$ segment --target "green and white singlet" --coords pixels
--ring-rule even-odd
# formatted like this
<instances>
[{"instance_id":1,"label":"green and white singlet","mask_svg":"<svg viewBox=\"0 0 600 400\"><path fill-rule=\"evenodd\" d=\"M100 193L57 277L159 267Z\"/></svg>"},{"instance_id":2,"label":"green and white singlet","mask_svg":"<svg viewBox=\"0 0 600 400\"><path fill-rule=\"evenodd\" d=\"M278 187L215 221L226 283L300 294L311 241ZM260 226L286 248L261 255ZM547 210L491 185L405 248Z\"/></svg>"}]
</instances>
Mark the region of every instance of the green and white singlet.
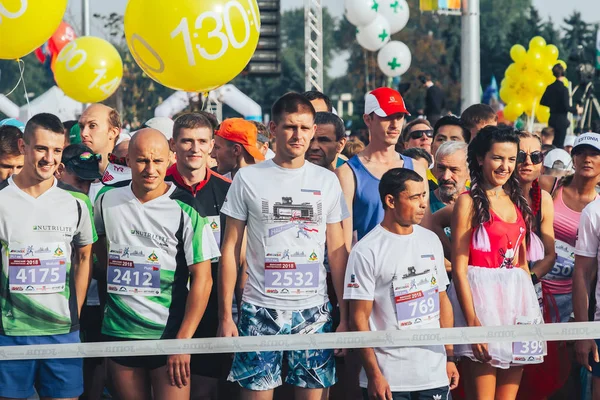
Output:
<instances>
[{"instance_id":1,"label":"green and white singlet","mask_svg":"<svg viewBox=\"0 0 600 400\"><path fill-rule=\"evenodd\" d=\"M108 297L101 333L116 337L138 339L175 338L183 320L188 293L189 266L221 256L207 219L201 216L190 206L173 198L173 194L178 188L170 183L170 188L164 195L142 204L132 192L131 185L110 190L100 195L95 203L95 220L99 235L105 235L108 249L107 282Z\"/></svg>"},{"instance_id":2,"label":"green and white singlet","mask_svg":"<svg viewBox=\"0 0 600 400\"><path fill-rule=\"evenodd\" d=\"M79 324L74 275L71 259L73 248L89 245L97 240L91 204L87 196L55 180L54 185L36 199L18 188L12 177L0 184L0 241L2 246L0 285L0 334L11 336L38 336L64 334L79 330Z\"/></svg>"}]
</instances>

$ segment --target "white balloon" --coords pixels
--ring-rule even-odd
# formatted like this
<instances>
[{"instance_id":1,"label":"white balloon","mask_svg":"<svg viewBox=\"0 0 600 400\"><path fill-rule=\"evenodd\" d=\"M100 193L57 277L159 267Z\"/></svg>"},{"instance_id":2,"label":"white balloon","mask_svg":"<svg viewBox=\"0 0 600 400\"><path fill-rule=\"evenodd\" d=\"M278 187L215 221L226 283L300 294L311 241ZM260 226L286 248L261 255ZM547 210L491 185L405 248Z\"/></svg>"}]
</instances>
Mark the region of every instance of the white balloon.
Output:
<instances>
[{"instance_id":1,"label":"white balloon","mask_svg":"<svg viewBox=\"0 0 600 400\"><path fill-rule=\"evenodd\" d=\"M380 6L379 3L380 0L345 0L345 15L349 22L358 27L370 24L377 16L377 11Z\"/></svg>"},{"instance_id":2,"label":"white balloon","mask_svg":"<svg viewBox=\"0 0 600 400\"><path fill-rule=\"evenodd\" d=\"M390 41L378 53L377 59L379 67L386 76L393 77L399 76L405 73L410 67L412 58L410 50L403 42L397 41Z\"/></svg>"},{"instance_id":3,"label":"white balloon","mask_svg":"<svg viewBox=\"0 0 600 400\"><path fill-rule=\"evenodd\" d=\"M379 3L378 12L386 18L390 24L390 31L392 35L402 30L406 25L410 16L410 12L408 4L405 0L377 0Z\"/></svg>"},{"instance_id":4,"label":"white balloon","mask_svg":"<svg viewBox=\"0 0 600 400\"><path fill-rule=\"evenodd\" d=\"M370 51L376 51L382 48L384 45L390 41L390 25L386 18L378 14L374 21L365 26L357 28L357 33L356 38L359 44L364 48Z\"/></svg>"}]
</instances>

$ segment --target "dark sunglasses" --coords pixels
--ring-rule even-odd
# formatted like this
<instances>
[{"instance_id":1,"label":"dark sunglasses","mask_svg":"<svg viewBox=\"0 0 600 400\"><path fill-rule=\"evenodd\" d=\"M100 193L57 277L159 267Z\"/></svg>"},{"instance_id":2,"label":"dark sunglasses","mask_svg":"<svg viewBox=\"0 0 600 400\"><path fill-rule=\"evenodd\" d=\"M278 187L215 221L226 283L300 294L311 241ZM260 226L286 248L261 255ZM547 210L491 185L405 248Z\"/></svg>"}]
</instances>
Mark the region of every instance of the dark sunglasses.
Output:
<instances>
[{"instance_id":1,"label":"dark sunglasses","mask_svg":"<svg viewBox=\"0 0 600 400\"><path fill-rule=\"evenodd\" d=\"M126 157L118 157L111 153L109 153L108 158L109 162L113 164L124 166L127 166Z\"/></svg>"},{"instance_id":2,"label":"dark sunglasses","mask_svg":"<svg viewBox=\"0 0 600 400\"><path fill-rule=\"evenodd\" d=\"M542 163L544 157L542 152L540 151L536 151L531 153L527 153L521 150L518 153L517 158L517 162L519 163L523 163L526 161L528 154L530 158L532 163L532 164L536 165Z\"/></svg>"},{"instance_id":3,"label":"dark sunglasses","mask_svg":"<svg viewBox=\"0 0 600 400\"><path fill-rule=\"evenodd\" d=\"M423 137L423 135L425 135L430 138L433 138L433 130L429 129L430 130L419 130L411 131L409 135L410 138L413 139L419 139Z\"/></svg>"}]
</instances>

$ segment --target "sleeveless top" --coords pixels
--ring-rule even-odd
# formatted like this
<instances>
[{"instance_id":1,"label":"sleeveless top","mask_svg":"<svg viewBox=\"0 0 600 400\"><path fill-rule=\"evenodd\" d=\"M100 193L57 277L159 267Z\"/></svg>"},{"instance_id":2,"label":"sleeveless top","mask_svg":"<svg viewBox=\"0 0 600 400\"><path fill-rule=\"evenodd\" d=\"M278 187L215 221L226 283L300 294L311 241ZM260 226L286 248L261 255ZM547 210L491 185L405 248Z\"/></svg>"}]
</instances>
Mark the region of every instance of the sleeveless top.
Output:
<instances>
[{"instance_id":1,"label":"sleeveless top","mask_svg":"<svg viewBox=\"0 0 600 400\"><path fill-rule=\"evenodd\" d=\"M569 294L572 290L572 268L565 267L565 262L572 265L575 257L571 254L575 249L577 232L581 215L581 212L577 212L571 209L564 203L563 196L563 187L559 187L553 201L554 207L554 221L553 225L555 234L557 261L554 268L547 273L543 280L545 288L552 294Z\"/></svg>"},{"instance_id":2,"label":"sleeveless top","mask_svg":"<svg viewBox=\"0 0 600 400\"><path fill-rule=\"evenodd\" d=\"M372 175L360 160L358 156L353 156L347 163L354 175L355 181L355 188L354 199L352 207L353 213L353 230L357 230L357 238L360 240L383 220L384 212L379 193L379 186L380 180ZM404 168L414 170L413 160L400 154L399 155L404 162Z\"/></svg>"},{"instance_id":3,"label":"sleeveless top","mask_svg":"<svg viewBox=\"0 0 600 400\"><path fill-rule=\"evenodd\" d=\"M507 268L518 267L519 259L519 248L523 241L526 235L526 226L520 210L515 206L517 213L517 219L514 223L505 222L490 208L490 220L486 222L476 229L473 229L469 255L469 265L478 267L489 268ZM473 247L473 241L477 229L485 229L489 237L490 251L480 250Z\"/></svg>"}]
</instances>

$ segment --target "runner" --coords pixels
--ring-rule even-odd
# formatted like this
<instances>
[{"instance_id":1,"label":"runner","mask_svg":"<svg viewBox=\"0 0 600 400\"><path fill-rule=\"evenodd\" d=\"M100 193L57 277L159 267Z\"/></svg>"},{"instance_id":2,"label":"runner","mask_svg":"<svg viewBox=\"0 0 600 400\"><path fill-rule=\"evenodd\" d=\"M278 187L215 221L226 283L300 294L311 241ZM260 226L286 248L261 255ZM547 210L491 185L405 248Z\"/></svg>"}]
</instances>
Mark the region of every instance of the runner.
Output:
<instances>
[{"instance_id":1,"label":"runner","mask_svg":"<svg viewBox=\"0 0 600 400\"><path fill-rule=\"evenodd\" d=\"M325 112L317 112L315 117L316 131L309 148L305 155L306 160L315 164L333 171L345 162L338 157L347 142L343 122L336 114Z\"/></svg>"},{"instance_id":2,"label":"runner","mask_svg":"<svg viewBox=\"0 0 600 400\"><path fill-rule=\"evenodd\" d=\"M526 261L525 238L531 225L531 211L520 189L516 173L519 139L511 128L499 128L491 126L482 129L469 146L468 159L472 183L470 192L459 197L455 205L452 223L452 258L453 286L450 293L454 308L455 326L488 326L542 323L542 317ZM469 399L493 398L512 399L516 397L523 369L515 363L541 362L545 353L544 342L502 342L455 346L455 355L464 357L463 377Z\"/></svg>"},{"instance_id":3,"label":"runner","mask_svg":"<svg viewBox=\"0 0 600 400\"><path fill-rule=\"evenodd\" d=\"M11 175L19 173L23 167L24 157L20 152L18 144L23 135L22 131L17 127L9 125L0 126L0 184L9 178Z\"/></svg>"},{"instance_id":4,"label":"runner","mask_svg":"<svg viewBox=\"0 0 600 400\"><path fill-rule=\"evenodd\" d=\"M344 233L347 247L351 248L355 230L357 241L363 238L367 233L381 222L383 218L383 208L377 191L381 176L390 169L400 167L413 169L421 174L425 178L427 172L413 165L413 160L400 154L395 151L395 146L400 138L405 116L409 114L401 96L397 91L387 88L379 88L367 94L365 102L365 112L363 119L369 130L370 136L370 142L364 150L336 170L336 174L340 180L347 206L350 211L350 218L344 221Z\"/></svg>"},{"instance_id":5,"label":"runner","mask_svg":"<svg viewBox=\"0 0 600 400\"><path fill-rule=\"evenodd\" d=\"M2 245L2 273L0 277L1 297L0 346L33 345L51 346L62 343L79 343L79 316L91 274L91 257L92 243L97 239L92 218L91 205L86 196L69 190L53 177L59 163L65 139L64 127L56 116L49 114L37 114L29 120L19 146L25 160L22 171L0 184L0 241ZM34 384L43 399L77 399L83 391L82 359L33 359L17 361L3 361L0 365L0 397L26 399L35 394Z\"/></svg>"},{"instance_id":6,"label":"runner","mask_svg":"<svg viewBox=\"0 0 600 400\"><path fill-rule=\"evenodd\" d=\"M92 104L84 111L79 120L81 142L93 150L94 153L102 156L99 162L100 168L100 173L104 174L109 162L109 153L111 153L119 137L122 125L119 114L116 110L102 104ZM97 192L103 187L102 182L98 181L92 183L89 195L90 199L95 200Z\"/></svg>"},{"instance_id":7,"label":"runner","mask_svg":"<svg viewBox=\"0 0 600 400\"><path fill-rule=\"evenodd\" d=\"M270 128L279 143L275 158L238 171L221 212L227 216L227 225L222 249L223 253L219 282L220 298L220 336L264 336L284 334L316 334L331 331L331 308L326 291L326 274L323 264L325 239L328 245L329 262L338 299L343 295L343 283L347 254L344 244L341 221L348 217L339 183L332 173L305 161L304 157L315 131L313 106L301 94L288 93L276 101L272 108ZM253 352L249 353L236 353L229 379L242 386L241 399L272 399L274 388L282 384L281 369L283 352ZM296 388L296 399L326 398L328 388L336 382L333 350L288 351L289 371L285 381ZM248 230L248 280L244 288L238 331L231 314L233 294L237 276L243 233L246 226ZM347 331L347 304L341 301L341 319L338 331Z\"/></svg>"},{"instance_id":8,"label":"runner","mask_svg":"<svg viewBox=\"0 0 600 400\"><path fill-rule=\"evenodd\" d=\"M406 124L403 130L402 137L402 143L404 149L408 149L418 147L423 149L432 155L435 155L431 152L431 148L433 137L433 129L429 121L422 119L416 119Z\"/></svg>"},{"instance_id":9,"label":"runner","mask_svg":"<svg viewBox=\"0 0 600 400\"><path fill-rule=\"evenodd\" d=\"M446 287L449 283L444 267L444 257L441 243L434 233L418 226L427 206L425 180L414 171L398 168L386 172L381 179L379 190L385 213L382 223L376 227L354 247L350 255L345 282L345 298L350 304L350 323L353 331L377 331L401 329L429 329L453 327L452 306L446 293ZM395 348L368 348L360 349L363 367L360 377L360 385L363 389L364 399L448 399L450 390L457 386L459 378L451 345L428 346ZM412 301L418 293L426 295Z\"/></svg>"},{"instance_id":10,"label":"runner","mask_svg":"<svg viewBox=\"0 0 600 400\"><path fill-rule=\"evenodd\" d=\"M461 125L470 132L470 141L473 141L481 129L487 126L497 126L498 116L490 106L486 104L473 104L462 112L460 119Z\"/></svg>"},{"instance_id":11,"label":"runner","mask_svg":"<svg viewBox=\"0 0 600 400\"><path fill-rule=\"evenodd\" d=\"M179 116L175 121L172 138L170 142L171 151L176 155L177 163L168 169L166 180L174 183L180 190L173 194L174 198L191 206L202 216L208 219L212 232L219 248L225 226L225 215L220 213L231 182L210 170L206 163L210 155L214 141L212 125L208 119L198 113L187 113ZM192 387L192 399L215 399L224 394L219 394L219 380L225 381L231 365L231 354L192 354L191 359ZM214 258L211 267L212 287L205 313L194 335L195 338L216 337L218 327L218 258Z\"/></svg>"},{"instance_id":12,"label":"runner","mask_svg":"<svg viewBox=\"0 0 600 400\"><path fill-rule=\"evenodd\" d=\"M64 183L73 187L82 193L88 195L91 183L101 178L99 171L98 157L92 152L90 148L82 144L73 144L64 148L62 155L61 161L54 176L59 180Z\"/></svg>"},{"instance_id":13,"label":"runner","mask_svg":"<svg viewBox=\"0 0 600 400\"><path fill-rule=\"evenodd\" d=\"M143 339L186 339L192 337L204 313L211 289L210 260L220 255L207 219L200 216L193 208L174 198L175 185L164 182L169 159L169 146L163 134L156 130L147 128L139 131L132 137L127 158L132 170L132 182L130 186L113 189L99 196L96 202L95 217L101 237L96 253L102 266L106 266L108 299L105 310L102 331L108 341ZM164 356L133 357L127 356L110 358L108 365L119 399L190 399L190 355ZM191 274L189 292L187 286Z\"/></svg>"},{"instance_id":14,"label":"runner","mask_svg":"<svg viewBox=\"0 0 600 400\"><path fill-rule=\"evenodd\" d=\"M435 157L438 149L442 144L448 141L456 141L466 143L468 144L470 140L470 131L463 127L459 118L453 115L441 117L435 124L433 134L433 141L431 145L431 154ZM427 176L430 192L436 189L438 185L437 179L435 177L432 170L427 170Z\"/></svg>"},{"instance_id":15,"label":"runner","mask_svg":"<svg viewBox=\"0 0 600 400\"><path fill-rule=\"evenodd\" d=\"M553 195L555 212L554 229L556 238L555 247L557 257L554 266L547 271L542 282L544 292L553 297L555 303L562 322L568 322L573 311L572 292L572 277L574 262L574 254L578 227L582 210L598 197L595 188L600 178L600 166L593 162L595 157L600 151L595 144L600 140L600 135L593 133L589 133L579 136L573 151L573 158L574 174L561 179L549 176L544 176L540 179L541 187Z\"/></svg>"}]
</instances>

